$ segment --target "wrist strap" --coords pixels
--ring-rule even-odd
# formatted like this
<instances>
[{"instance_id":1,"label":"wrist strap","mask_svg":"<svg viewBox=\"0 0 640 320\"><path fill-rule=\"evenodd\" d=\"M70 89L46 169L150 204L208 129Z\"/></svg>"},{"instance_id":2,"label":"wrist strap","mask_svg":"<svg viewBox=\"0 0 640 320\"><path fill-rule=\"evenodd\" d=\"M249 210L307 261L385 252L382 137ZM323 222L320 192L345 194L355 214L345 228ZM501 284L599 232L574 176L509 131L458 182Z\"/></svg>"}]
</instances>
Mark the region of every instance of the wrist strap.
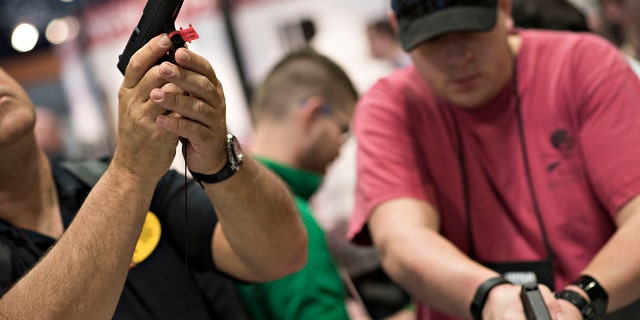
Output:
<instances>
[{"instance_id":1,"label":"wrist strap","mask_svg":"<svg viewBox=\"0 0 640 320\"><path fill-rule=\"evenodd\" d=\"M231 161L227 161L221 170L216 173L209 175L203 174L189 170L194 180L199 183L202 188L204 188L203 183L210 183L208 184L220 182L226 180L234 174L236 170L233 170Z\"/></svg>"},{"instance_id":2,"label":"wrist strap","mask_svg":"<svg viewBox=\"0 0 640 320\"><path fill-rule=\"evenodd\" d=\"M482 320L482 311L491 290L495 287L502 284L511 283L503 277L500 276L491 278L483 282L478 288L475 293L474 298L470 306L470 311L472 315L475 320Z\"/></svg>"},{"instance_id":3,"label":"wrist strap","mask_svg":"<svg viewBox=\"0 0 640 320\"><path fill-rule=\"evenodd\" d=\"M581 295L571 290L567 290L565 289L555 294L556 299L562 299L566 300L570 302L574 305L580 310L582 310L586 305L587 307L588 303L586 299Z\"/></svg>"},{"instance_id":4,"label":"wrist strap","mask_svg":"<svg viewBox=\"0 0 640 320\"><path fill-rule=\"evenodd\" d=\"M581 275L576 281L572 283L581 289L589 296L591 309L594 314L594 318L588 318L583 311L583 316L585 316L585 319L596 319L605 315L607 307L608 301L608 295L602 286L592 277L588 275Z\"/></svg>"},{"instance_id":5,"label":"wrist strap","mask_svg":"<svg viewBox=\"0 0 640 320\"><path fill-rule=\"evenodd\" d=\"M578 308L577 309L582 313L581 314L585 320L594 320L598 318L593 308L587 301L583 296L578 293L571 290L563 290L555 294L556 299L563 299L568 301Z\"/></svg>"}]
</instances>

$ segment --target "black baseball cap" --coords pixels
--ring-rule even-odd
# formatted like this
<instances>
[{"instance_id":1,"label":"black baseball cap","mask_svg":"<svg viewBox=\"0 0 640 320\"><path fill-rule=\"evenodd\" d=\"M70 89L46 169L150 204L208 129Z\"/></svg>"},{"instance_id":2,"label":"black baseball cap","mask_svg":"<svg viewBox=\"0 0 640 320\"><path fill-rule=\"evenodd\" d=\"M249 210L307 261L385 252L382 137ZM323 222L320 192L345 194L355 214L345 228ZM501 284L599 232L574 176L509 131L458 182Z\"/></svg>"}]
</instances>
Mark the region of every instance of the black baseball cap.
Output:
<instances>
[{"instance_id":1,"label":"black baseball cap","mask_svg":"<svg viewBox=\"0 0 640 320\"><path fill-rule=\"evenodd\" d=\"M400 31L400 39L403 47L407 52L427 40L446 33L460 31L487 31L495 27L498 0L391 0L391 6L397 18Z\"/></svg>"}]
</instances>

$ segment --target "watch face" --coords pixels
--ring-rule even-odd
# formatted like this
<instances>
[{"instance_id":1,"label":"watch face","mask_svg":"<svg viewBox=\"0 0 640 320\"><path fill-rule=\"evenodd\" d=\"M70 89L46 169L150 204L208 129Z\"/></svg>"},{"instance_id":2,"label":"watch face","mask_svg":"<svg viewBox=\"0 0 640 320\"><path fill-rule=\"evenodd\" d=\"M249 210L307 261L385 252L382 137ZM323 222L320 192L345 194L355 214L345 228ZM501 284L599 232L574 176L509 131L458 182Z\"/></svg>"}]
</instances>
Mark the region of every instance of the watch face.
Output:
<instances>
[{"instance_id":1,"label":"watch face","mask_svg":"<svg viewBox=\"0 0 640 320\"><path fill-rule=\"evenodd\" d=\"M229 133L228 135L229 151L231 151L231 155L230 160L232 160L232 168L233 170L237 170L241 164L243 159L243 152L240 144L236 137Z\"/></svg>"}]
</instances>

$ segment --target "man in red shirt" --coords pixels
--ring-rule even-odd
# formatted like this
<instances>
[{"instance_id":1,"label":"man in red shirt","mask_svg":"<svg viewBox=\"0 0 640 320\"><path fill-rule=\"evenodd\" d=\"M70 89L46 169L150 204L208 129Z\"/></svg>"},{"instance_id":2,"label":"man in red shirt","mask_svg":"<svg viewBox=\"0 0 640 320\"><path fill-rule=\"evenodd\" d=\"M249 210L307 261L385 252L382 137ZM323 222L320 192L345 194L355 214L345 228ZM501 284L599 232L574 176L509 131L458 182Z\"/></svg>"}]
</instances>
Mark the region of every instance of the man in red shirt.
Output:
<instances>
[{"instance_id":1,"label":"man in red shirt","mask_svg":"<svg viewBox=\"0 0 640 320\"><path fill-rule=\"evenodd\" d=\"M409 52L415 65L380 80L357 104L355 130L358 141L358 175L356 206L349 233L355 242L374 242L388 273L415 297L420 319L525 319L519 294L523 283L537 282L553 319L597 319L615 311L638 315L637 302L640 297L640 256L632 246L640 241L640 169L637 160L640 155L640 83L614 46L595 36L586 34L514 29L510 0L452 1L392 0L391 20L398 26L403 48Z\"/></svg>"}]
</instances>

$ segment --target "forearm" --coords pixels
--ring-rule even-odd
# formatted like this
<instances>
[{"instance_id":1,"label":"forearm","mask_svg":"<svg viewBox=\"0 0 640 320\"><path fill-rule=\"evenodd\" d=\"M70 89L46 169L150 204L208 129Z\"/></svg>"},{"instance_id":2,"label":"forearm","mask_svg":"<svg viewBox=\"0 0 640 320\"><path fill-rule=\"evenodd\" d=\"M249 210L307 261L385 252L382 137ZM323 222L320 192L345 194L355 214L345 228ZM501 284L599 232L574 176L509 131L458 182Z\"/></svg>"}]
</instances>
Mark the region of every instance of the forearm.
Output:
<instances>
[{"instance_id":1,"label":"forearm","mask_svg":"<svg viewBox=\"0 0 640 320\"><path fill-rule=\"evenodd\" d=\"M227 180L216 184L205 184L205 188L216 209L224 237L220 237L222 232L216 231L214 243L218 242L218 246L229 252L223 255L228 259L217 259L214 249L214 259L220 268L237 277L250 281L266 281L276 279L296 271L303 267L306 261L307 240L306 231L291 195L285 185L270 171L256 162L253 158L247 156L240 170Z\"/></svg>"},{"instance_id":2,"label":"forearm","mask_svg":"<svg viewBox=\"0 0 640 320\"><path fill-rule=\"evenodd\" d=\"M392 278L399 283L422 302L439 311L463 317L470 318L469 307L478 286L484 281L498 274L473 261L435 231L423 228L401 232L397 232L384 242L378 245L383 265Z\"/></svg>"},{"instance_id":3,"label":"forearm","mask_svg":"<svg viewBox=\"0 0 640 320\"><path fill-rule=\"evenodd\" d=\"M640 253L637 248L639 242L638 231L640 227L640 214L637 208L640 208L640 198L637 198L618 214L619 229L610 239L585 269L582 273L594 277L603 287L609 295L608 312L612 312L640 299L640 268Z\"/></svg>"},{"instance_id":4,"label":"forearm","mask_svg":"<svg viewBox=\"0 0 640 320\"><path fill-rule=\"evenodd\" d=\"M439 234L440 226L439 214L436 209L425 201L409 198L399 198L382 203L375 208L369 220L369 229L385 269L393 279L409 291L413 297L435 309L449 314L470 318L469 307L477 289L482 282L499 274L473 261L448 240Z\"/></svg>"},{"instance_id":5,"label":"forearm","mask_svg":"<svg viewBox=\"0 0 640 320\"><path fill-rule=\"evenodd\" d=\"M151 183L139 184L126 174L110 168L89 195L68 229L59 240L34 268L23 277L0 301L0 314L2 318L13 319L108 319L112 317L124 284L135 245L155 186Z\"/></svg>"}]
</instances>

